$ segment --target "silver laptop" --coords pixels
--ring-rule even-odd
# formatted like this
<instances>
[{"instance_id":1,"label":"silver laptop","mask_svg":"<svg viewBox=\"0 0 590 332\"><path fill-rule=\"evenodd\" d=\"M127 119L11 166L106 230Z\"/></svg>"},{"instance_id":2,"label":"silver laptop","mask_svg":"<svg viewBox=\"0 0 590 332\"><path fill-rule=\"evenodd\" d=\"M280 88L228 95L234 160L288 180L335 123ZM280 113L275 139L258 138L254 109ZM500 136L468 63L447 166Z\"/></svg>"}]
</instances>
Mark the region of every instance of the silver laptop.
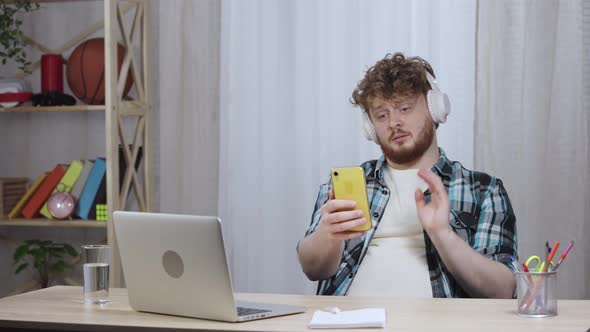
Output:
<instances>
[{"instance_id":1,"label":"silver laptop","mask_svg":"<svg viewBox=\"0 0 590 332\"><path fill-rule=\"evenodd\" d=\"M224 247L220 220L215 217L116 211L113 216L116 236L121 258L130 304L134 310L232 322L238 322L304 312L304 307L276 304L269 304L235 301Z\"/></svg>"}]
</instances>

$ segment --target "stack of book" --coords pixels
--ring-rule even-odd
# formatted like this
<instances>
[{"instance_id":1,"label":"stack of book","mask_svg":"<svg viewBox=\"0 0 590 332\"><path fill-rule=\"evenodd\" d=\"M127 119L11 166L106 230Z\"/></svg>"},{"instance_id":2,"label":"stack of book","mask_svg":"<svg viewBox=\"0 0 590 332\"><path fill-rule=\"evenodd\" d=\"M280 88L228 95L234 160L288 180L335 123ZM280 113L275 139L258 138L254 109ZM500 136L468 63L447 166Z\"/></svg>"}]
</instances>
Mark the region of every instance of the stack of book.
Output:
<instances>
[{"instance_id":1,"label":"stack of book","mask_svg":"<svg viewBox=\"0 0 590 332\"><path fill-rule=\"evenodd\" d=\"M50 171L39 175L26 192L20 194L20 198L7 214L10 219L23 217L29 219L40 218L54 219L47 208L47 201L52 193L63 191L70 193L76 201L76 209L72 218L88 220L96 220L96 205L102 206L107 203L106 194L106 163L105 158L97 158L93 160L74 160L68 164L58 164ZM126 165L121 146L119 152L119 158L120 174L125 174ZM141 160L142 150L140 146L135 166L137 170Z\"/></svg>"}]
</instances>

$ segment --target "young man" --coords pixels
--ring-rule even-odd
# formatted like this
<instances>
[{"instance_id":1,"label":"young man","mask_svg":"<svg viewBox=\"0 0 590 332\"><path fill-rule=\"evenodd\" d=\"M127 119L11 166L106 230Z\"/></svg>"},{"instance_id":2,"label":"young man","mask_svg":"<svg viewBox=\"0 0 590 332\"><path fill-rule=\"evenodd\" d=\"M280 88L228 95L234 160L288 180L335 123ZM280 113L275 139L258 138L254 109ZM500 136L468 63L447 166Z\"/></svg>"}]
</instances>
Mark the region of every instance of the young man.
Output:
<instances>
[{"instance_id":1,"label":"young man","mask_svg":"<svg viewBox=\"0 0 590 332\"><path fill-rule=\"evenodd\" d=\"M352 103L363 109L365 135L380 146L383 154L379 159L362 163L365 173L372 219L372 228L364 233L350 230L365 223L361 210L355 210L355 201L334 200L331 181L321 186L310 226L297 248L302 269L310 280L319 280L318 295L345 295L411 297L470 297L513 298L515 283L510 267L510 256L517 257L515 217L506 191L500 179L486 174L465 169L459 162L449 160L437 144L436 131L439 123L445 122L450 109L447 96L437 88L432 67L420 57L406 58L403 54L397 53L385 57L369 69L352 94Z\"/></svg>"}]
</instances>

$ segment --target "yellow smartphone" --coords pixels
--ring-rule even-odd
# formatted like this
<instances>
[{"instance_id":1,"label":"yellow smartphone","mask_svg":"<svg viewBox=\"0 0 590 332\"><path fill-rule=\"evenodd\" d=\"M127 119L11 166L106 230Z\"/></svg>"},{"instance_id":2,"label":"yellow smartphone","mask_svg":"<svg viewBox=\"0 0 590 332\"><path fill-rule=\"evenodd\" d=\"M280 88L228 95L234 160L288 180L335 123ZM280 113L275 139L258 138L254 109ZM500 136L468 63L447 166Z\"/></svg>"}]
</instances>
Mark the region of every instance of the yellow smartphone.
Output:
<instances>
[{"instance_id":1,"label":"yellow smartphone","mask_svg":"<svg viewBox=\"0 0 590 332\"><path fill-rule=\"evenodd\" d=\"M352 231L366 231L371 229L372 225L367 195L365 174L361 167L341 167L337 168L332 168L331 175L334 191L334 195L335 199L344 200L351 200L357 203L356 209L361 210L364 216L367 221L364 225L353 228Z\"/></svg>"}]
</instances>

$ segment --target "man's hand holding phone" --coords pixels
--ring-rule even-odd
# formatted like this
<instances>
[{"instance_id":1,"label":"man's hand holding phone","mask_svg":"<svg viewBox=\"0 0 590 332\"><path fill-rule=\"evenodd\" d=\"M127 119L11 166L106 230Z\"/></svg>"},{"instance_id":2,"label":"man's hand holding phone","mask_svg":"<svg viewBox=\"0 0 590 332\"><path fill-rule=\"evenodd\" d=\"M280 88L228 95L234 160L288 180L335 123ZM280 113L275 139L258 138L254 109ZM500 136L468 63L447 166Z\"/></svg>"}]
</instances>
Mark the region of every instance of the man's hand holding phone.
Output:
<instances>
[{"instance_id":1,"label":"man's hand holding phone","mask_svg":"<svg viewBox=\"0 0 590 332\"><path fill-rule=\"evenodd\" d=\"M364 225L367 222L361 210L356 209L357 203L351 200L340 200L334 199L334 193L332 189L329 194L329 200L321 207L321 221L317 231L321 232L328 238L334 240L347 240L357 238L363 235L364 231L355 231L351 229Z\"/></svg>"},{"instance_id":2,"label":"man's hand holding phone","mask_svg":"<svg viewBox=\"0 0 590 332\"><path fill-rule=\"evenodd\" d=\"M298 250L299 258L304 272L310 280L319 280L329 278L337 272L343 252L344 241L361 237L364 232L371 229L372 224L367 195L365 175L361 167L345 167L343 168L333 168L331 173L333 189L329 192L327 202L320 208L320 220L319 224L313 233L305 238L299 243Z\"/></svg>"},{"instance_id":3,"label":"man's hand holding phone","mask_svg":"<svg viewBox=\"0 0 590 332\"><path fill-rule=\"evenodd\" d=\"M365 231L371 229L372 225L367 194L365 175L362 168L358 167L341 167L332 169L332 189L328 194L328 199L320 209L320 221L315 231L300 242L298 247L299 259L304 272L310 280L319 280L332 277L338 270L343 251L344 241L361 237Z\"/></svg>"}]
</instances>

